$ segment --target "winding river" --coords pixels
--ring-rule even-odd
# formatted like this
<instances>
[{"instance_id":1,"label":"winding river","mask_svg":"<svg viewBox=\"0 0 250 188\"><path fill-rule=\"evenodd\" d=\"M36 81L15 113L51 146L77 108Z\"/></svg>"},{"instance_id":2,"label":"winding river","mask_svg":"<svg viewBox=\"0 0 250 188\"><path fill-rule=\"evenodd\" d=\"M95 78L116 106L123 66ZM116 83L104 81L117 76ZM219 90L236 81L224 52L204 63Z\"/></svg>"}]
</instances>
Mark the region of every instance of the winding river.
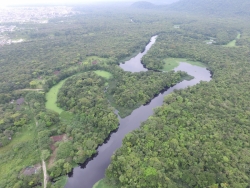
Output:
<instances>
[{"instance_id":1,"label":"winding river","mask_svg":"<svg viewBox=\"0 0 250 188\"><path fill-rule=\"evenodd\" d=\"M170 88L166 91L153 98L149 104L143 105L132 112L132 114L120 120L120 125L117 132L113 133L108 141L98 148L98 155L90 161L83 167L78 167L74 168L72 176L68 178L65 188L91 188L94 184L105 176L105 171L109 165L111 157L116 150L121 147L123 138L130 132L140 127L141 123L147 120L149 116L153 115L153 109L163 104L164 97L172 92L176 89L181 89L198 84L201 81L211 81L211 75L209 71L205 68L200 67L188 64L183 62L184 63L180 63L178 67L174 69L176 71L180 70L186 72L194 77L194 79L187 81L185 80L181 82ZM147 52L156 41L157 36L153 36L150 42L146 47L144 52L140 53L135 57L124 63L119 66L126 71L137 72L144 71L148 70L142 66L141 59Z\"/></svg>"},{"instance_id":2,"label":"winding river","mask_svg":"<svg viewBox=\"0 0 250 188\"><path fill-rule=\"evenodd\" d=\"M120 66L124 71L137 72L141 72L141 71L145 72L149 70L143 66L141 62L142 57L146 54L155 42L156 42L157 36L153 36L150 41L145 48L144 51L138 54L134 57L130 59L131 60L125 62L124 64L122 63L121 62Z\"/></svg>"}]
</instances>

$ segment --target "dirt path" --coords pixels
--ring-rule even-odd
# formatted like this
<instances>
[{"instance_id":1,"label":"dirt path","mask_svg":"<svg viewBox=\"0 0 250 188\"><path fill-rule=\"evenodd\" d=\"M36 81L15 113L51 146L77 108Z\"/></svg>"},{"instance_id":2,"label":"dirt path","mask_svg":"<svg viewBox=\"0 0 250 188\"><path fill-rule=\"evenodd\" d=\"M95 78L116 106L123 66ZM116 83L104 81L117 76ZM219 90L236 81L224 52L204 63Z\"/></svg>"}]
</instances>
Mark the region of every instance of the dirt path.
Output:
<instances>
[{"instance_id":1,"label":"dirt path","mask_svg":"<svg viewBox=\"0 0 250 188\"><path fill-rule=\"evenodd\" d=\"M42 166L44 178L44 188L48 187L47 186L48 177L47 174L46 164L44 160L42 160ZM37 126L38 126L38 122L35 117L34 118L36 125Z\"/></svg>"},{"instance_id":2,"label":"dirt path","mask_svg":"<svg viewBox=\"0 0 250 188\"><path fill-rule=\"evenodd\" d=\"M42 91L44 89L20 89L20 91Z\"/></svg>"},{"instance_id":3,"label":"dirt path","mask_svg":"<svg viewBox=\"0 0 250 188\"><path fill-rule=\"evenodd\" d=\"M47 184L47 175L46 164L44 160L42 160L42 165L44 177L44 188L46 188Z\"/></svg>"}]
</instances>

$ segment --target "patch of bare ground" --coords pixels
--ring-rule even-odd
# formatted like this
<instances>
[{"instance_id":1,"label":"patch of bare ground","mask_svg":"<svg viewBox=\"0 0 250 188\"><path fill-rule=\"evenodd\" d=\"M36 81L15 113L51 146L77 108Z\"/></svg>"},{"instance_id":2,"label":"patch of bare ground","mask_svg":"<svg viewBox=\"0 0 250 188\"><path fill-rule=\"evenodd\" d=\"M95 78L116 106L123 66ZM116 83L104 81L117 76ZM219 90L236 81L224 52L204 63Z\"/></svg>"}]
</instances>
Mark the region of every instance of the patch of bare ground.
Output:
<instances>
[{"instance_id":1,"label":"patch of bare ground","mask_svg":"<svg viewBox=\"0 0 250 188\"><path fill-rule=\"evenodd\" d=\"M26 168L21 171L21 174L28 176L30 176L34 174L37 174L41 169L41 165L39 162L38 164L31 166L26 167Z\"/></svg>"},{"instance_id":2,"label":"patch of bare ground","mask_svg":"<svg viewBox=\"0 0 250 188\"><path fill-rule=\"evenodd\" d=\"M69 140L68 139L68 138L66 134L62 134L64 135L59 135L50 137L52 141L52 145L51 143L50 148L52 151L52 155L50 157L49 161L48 168L51 168L53 165L54 161L55 162L57 147L56 149L55 143L65 141Z\"/></svg>"}]
</instances>

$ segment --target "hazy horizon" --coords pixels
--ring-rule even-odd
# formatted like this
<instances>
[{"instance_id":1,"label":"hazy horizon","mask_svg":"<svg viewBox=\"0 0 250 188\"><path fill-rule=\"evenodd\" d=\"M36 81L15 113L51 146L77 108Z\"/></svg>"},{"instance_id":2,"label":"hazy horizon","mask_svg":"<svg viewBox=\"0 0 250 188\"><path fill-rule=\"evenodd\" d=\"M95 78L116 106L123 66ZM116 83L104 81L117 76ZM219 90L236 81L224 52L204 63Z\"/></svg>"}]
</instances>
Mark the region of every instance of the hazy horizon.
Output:
<instances>
[{"instance_id":1,"label":"hazy horizon","mask_svg":"<svg viewBox=\"0 0 250 188\"><path fill-rule=\"evenodd\" d=\"M80 4L86 4L86 5L90 4L109 3L133 3L142 0L81 0L83 1L79 0L35 0L37 1L31 0L8 0L10 1L0 3L0 7L3 6L11 6L30 5L61 5ZM146 1L157 4L167 4L172 3L177 1L179 0L146 0Z\"/></svg>"}]
</instances>

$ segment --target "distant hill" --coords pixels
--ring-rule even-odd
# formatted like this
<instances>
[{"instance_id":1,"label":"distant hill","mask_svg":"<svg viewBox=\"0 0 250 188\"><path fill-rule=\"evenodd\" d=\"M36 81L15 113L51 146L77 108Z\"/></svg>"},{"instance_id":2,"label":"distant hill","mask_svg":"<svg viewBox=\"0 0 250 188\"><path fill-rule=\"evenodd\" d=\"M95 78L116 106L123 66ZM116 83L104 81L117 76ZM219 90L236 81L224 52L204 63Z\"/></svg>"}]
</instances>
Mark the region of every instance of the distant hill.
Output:
<instances>
[{"instance_id":1,"label":"distant hill","mask_svg":"<svg viewBox=\"0 0 250 188\"><path fill-rule=\"evenodd\" d=\"M174 3L180 0L147 0L147 2L150 2L156 5L162 5L160 6L165 5L166 5Z\"/></svg>"},{"instance_id":2,"label":"distant hill","mask_svg":"<svg viewBox=\"0 0 250 188\"><path fill-rule=\"evenodd\" d=\"M244 16L246 15L250 15L250 1L248 0L181 0L176 3L174 3L168 6L167 9L171 10L188 12L197 13L207 14L224 15L240 15Z\"/></svg>"},{"instance_id":3,"label":"distant hill","mask_svg":"<svg viewBox=\"0 0 250 188\"><path fill-rule=\"evenodd\" d=\"M154 4L146 1L139 1L134 3L130 6L133 8L150 9L158 7Z\"/></svg>"}]
</instances>

